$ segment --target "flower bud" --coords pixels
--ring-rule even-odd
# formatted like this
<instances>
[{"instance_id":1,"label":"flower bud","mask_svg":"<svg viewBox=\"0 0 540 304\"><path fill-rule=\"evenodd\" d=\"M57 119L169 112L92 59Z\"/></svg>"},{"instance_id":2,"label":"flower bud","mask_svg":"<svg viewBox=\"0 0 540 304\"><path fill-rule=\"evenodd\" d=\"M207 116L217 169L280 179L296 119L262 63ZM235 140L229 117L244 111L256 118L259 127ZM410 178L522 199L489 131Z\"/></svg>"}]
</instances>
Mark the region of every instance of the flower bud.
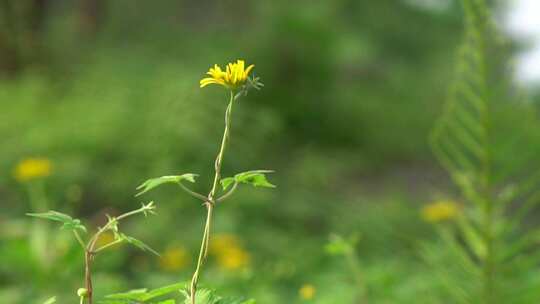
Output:
<instances>
[{"instance_id":1,"label":"flower bud","mask_svg":"<svg viewBox=\"0 0 540 304\"><path fill-rule=\"evenodd\" d=\"M77 294L79 297L86 298L88 294L88 290L85 288L80 288L77 290Z\"/></svg>"}]
</instances>

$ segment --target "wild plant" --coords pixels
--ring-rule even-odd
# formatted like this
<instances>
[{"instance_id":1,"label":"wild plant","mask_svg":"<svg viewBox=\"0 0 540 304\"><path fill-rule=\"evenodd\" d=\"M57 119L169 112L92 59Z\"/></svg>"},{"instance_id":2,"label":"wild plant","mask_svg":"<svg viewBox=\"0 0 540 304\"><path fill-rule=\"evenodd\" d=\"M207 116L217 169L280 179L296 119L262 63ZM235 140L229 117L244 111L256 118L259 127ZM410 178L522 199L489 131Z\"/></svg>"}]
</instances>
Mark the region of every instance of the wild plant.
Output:
<instances>
[{"instance_id":1,"label":"wild plant","mask_svg":"<svg viewBox=\"0 0 540 304\"><path fill-rule=\"evenodd\" d=\"M348 270L350 271L356 292L355 294L354 303L362 304L363 303L369 303L368 292L364 277L363 268L356 248L359 240L359 236L354 234L346 238L340 235L332 234L328 242L325 247L326 252L334 256L344 258Z\"/></svg>"},{"instance_id":2,"label":"wild plant","mask_svg":"<svg viewBox=\"0 0 540 304\"><path fill-rule=\"evenodd\" d=\"M62 224L61 228L71 231L84 253L84 287L78 288L77 293L81 304L85 302L89 304L93 304L94 292L92 277L92 265L97 255L114 246L124 242L129 243L141 249L158 255L159 254L141 241L125 234L119 230L119 223L129 217L140 214L146 215L155 214L155 206L153 202L144 204L138 209L116 216L107 216L108 222L102 227L98 227L95 233L88 238L84 237L88 230L81 222L81 221L63 213L55 211L50 211L43 213L27 213L28 216L44 219L58 222ZM98 242L100 238L105 233L112 233L114 236L114 240L102 245ZM45 303L54 303L56 298L52 298Z\"/></svg>"},{"instance_id":3,"label":"wild plant","mask_svg":"<svg viewBox=\"0 0 540 304\"><path fill-rule=\"evenodd\" d=\"M208 76L200 81L200 88L213 84L221 85L227 90L229 100L225 112L225 126L217 156L214 163L214 176L212 185L207 195L203 195L188 188L184 182L194 183L197 175L192 173L187 173L179 175L170 175L149 179L138 187L140 195L161 185L170 183L178 185L180 189L200 201L206 209L206 218L196 266L189 287L189 292L185 295L191 304L196 304L196 298L199 294L197 288L204 262L207 256L211 237L212 220L215 207L221 204L232 195L240 184L248 184L258 187L266 187L271 188L276 187L267 181L266 175L271 170L255 170L239 173L231 177L222 178L222 165L229 140L232 123L232 114L233 108L239 101L241 97L246 96L251 89L259 90L263 86L258 77L251 77L250 73L255 65L245 66L244 60L237 60L237 62L228 64L224 71L217 64L207 72ZM205 299L201 296L200 303L209 304L218 302ZM218 189L220 184L222 189Z\"/></svg>"},{"instance_id":4,"label":"wild plant","mask_svg":"<svg viewBox=\"0 0 540 304\"><path fill-rule=\"evenodd\" d=\"M540 235L537 227L530 228L523 220L540 202L538 187L540 175L532 166L535 155L524 152L531 145L523 144L523 134L509 134L508 130L517 129L521 126L535 125L536 121L522 113L531 113L530 106L519 101L512 87L508 61L504 60L506 44L498 32L485 0L462 0L465 18L465 31L464 40L460 48L456 79L452 87L444 113L433 130L431 141L435 154L461 193L462 205L445 203L425 210L426 216L441 223L437 227L443 247L435 246L426 246L424 253L437 272L454 303L482 303L486 304L509 303L537 303L540 298L538 273L536 267L540 261L540 254L535 248ZM498 124L506 120L504 127ZM513 118L511 113L520 113Z\"/></svg>"}]
</instances>

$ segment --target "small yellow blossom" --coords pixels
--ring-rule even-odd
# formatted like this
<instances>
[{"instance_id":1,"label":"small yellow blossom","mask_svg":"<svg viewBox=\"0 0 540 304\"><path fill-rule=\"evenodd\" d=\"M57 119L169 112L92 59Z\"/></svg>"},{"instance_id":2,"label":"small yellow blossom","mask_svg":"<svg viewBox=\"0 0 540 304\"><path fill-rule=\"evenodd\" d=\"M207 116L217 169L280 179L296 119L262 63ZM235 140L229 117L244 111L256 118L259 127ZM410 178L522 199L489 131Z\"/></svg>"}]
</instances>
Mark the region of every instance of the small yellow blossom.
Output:
<instances>
[{"instance_id":1,"label":"small yellow blossom","mask_svg":"<svg viewBox=\"0 0 540 304\"><path fill-rule=\"evenodd\" d=\"M188 252L185 248L181 246L176 245L168 248L164 251L160 260L160 268L166 271L174 272L182 269L188 265L190 261L190 257Z\"/></svg>"},{"instance_id":2,"label":"small yellow blossom","mask_svg":"<svg viewBox=\"0 0 540 304\"><path fill-rule=\"evenodd\" d=\"M236 236L232 234L217 234L211 238L210 243L210 247L209 249L212 254L218 255L232 247L240 247L240 239Z\"/></svg>"},{"instance_id":3,"label":"small yellow blossom","mask_svg":"<svg viewBox=\"0 0 540 304\"><path fill-rule=\"evenodd\" d=\"M14 172L14 176L17 181L22 182L30 181L30 180L38 178L46 177L50 175L52 170L52 166L51 161L45 158L29 158L23 160L16 165Z\"/></svg>"},{"instance_id":4,"label":"small yellow blossom","mask_svg":"<svg viewBox=\"0 0 540 304\"><path fill-rule=\"evenodd\" d=\"M218 265L223 269L232 271L244 268L249 265L250 259L250 255L241 245L241 241L237 236L230 234L219 234L211 239L209 253L216 257Z\"/></svg>"},{"instance_id":5,"label":"small yellow blossom","mask_svg":"<svg viewBox=\"0 0 540 304\"><path fill-rule=\"evenodd\" d=\"M220 267L226 270L234 271L235 270L239 270L244 268L248 265L250 261L250 257L249 253L240 247L232 247L222 252L217 256L217 260Z\"/></svg>"},{"instance_id":6,"label":"small yellow blossom","mask_svg":"<svg viewBox=\"0 0 540 304\"><path fill-rule=\"evenodd\" d=\"M200 87L202 88L210 84L216 84L224 86L230 89L235 89L240 87L245 84L245 83L248 78L249 74L254 67L253 63L246 68L245 67L245 62L242 60L237 60L237 63L229 63L226 67L225 72L216 63L212 69L211 67L207 73L210 77L203 78L200 82Z\"/></svg>"},{"instance_id":7,"label":"small yellow blossom","mask_svg":"<svg viewBox=\"0 0 540 304\"><path fill-rule=\"evenodd\" d=\"M425 221L434 223L452 219L458 216L460 212L460 208L459 208L458 204L452 201L438 201L425 206L422 208L421 213L422 217Z\"/></svg>"},{"instance_id":8,"label":"small yellow blossom","mask_svg":"<svg viewBox=\"0 0 540 304\"><path fill-rule=\"evenodd\" d=\"M316 289L313 285L309 284L304 284L299 290L299 295L302 300L310 300L314 298L316 293Z\"/></svg>"}]
</instances>

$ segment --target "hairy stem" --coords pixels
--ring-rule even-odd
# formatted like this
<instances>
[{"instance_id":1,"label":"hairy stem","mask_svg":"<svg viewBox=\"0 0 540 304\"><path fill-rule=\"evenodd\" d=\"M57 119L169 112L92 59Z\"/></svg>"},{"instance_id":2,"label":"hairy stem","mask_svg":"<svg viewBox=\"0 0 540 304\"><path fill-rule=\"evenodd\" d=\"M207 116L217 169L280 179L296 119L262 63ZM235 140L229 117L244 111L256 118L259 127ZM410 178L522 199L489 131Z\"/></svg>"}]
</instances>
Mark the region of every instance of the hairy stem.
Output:
<instances>
[{"instance_id":1,"label":"hairy stem","mask_svg":"<svg viewBox=\"0 0 540 304\"><path fill-rule=\"evenodd\" d=\"M87 302L88 304L92 304L93 302L93 291L92 280L91 267L94 256L92 252L86 249L85 254L85 287L87 290Z\"/></svg>"},{"instance_id":2,"label":"hairy stem","mask_svg":"<svg viewBox=\"0 0 540 304\"><path fill-rule=\"evenodd\" d=\"M221 177L221 170L223 158L227 143L229 138L231 119L231 115L233 103L236 98L232 90L230 94L230 100L225 115L225 127L220 149L215 161L215 174L212 186L204 204L207 209L207 214L205 226L198 259L196 269L193 275L190 287L190 294L191 304L196 304L196 291L201 269L208 252L211 228L212 215L215 202L215 196Z\"/></svg>"}]
</instances>

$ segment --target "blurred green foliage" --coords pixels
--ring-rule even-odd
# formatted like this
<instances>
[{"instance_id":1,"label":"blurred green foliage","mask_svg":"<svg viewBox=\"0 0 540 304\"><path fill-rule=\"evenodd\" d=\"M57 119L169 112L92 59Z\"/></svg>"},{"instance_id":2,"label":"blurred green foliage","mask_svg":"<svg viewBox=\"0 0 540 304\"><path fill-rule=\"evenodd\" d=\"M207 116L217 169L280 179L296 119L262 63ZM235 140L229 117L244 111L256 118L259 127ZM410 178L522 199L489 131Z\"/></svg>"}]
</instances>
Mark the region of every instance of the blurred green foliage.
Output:
<instances>
[{"instance_id":1,"label":"blurred green foliage","mask_svg":"<svg viewBox=\"0 0 540 304\"><path fill-rule=\"evenodd\" d=\"M68 234L59 233L51 249L56 257L44 266L28 244L28 228L34 222L22 216L31 210L25 187L14 180L11 172L19 160L35 155L53 160L53 174L44 180L49 206L100 226L103 213L118 214L140 204L135 189L146 177L191 172L201 175L195 187L203 193L210 187L211 165L223 127L221 116L226 106L220 89L199 90L198 82L210 65L242 58L256 65L254 72L266 85L263 90L249 95L235 111L231 141L223 169L225 177L252 168L275 168L272 181L278 185L277 191L243 189L220 209L214 227L215 234L232 234L240 238L251 259L247 268L226 271L211 257L204 283L226 295L244 295L263 303L301 303L297 290L307 282L316 287L315 303L352 303L357 291L345 262L324 252L329 233L362 235L354 248L362 262L366 292L373 303L417 303L419 294L425 295L426 303L444 303L444 283L435 279L418 254L423 242L434 236L432 227L421 221L417 211L421 203L442 196L452 196L455 191L433 160L427 141L429 131L442 108L455 61L456 47L462 36L461 10L456 2L438 10L402 0L268 1L129 1L107 1L95 33L81 30L81 8L78 2L51 0L39 38L41 42L16 73L8 72L0 82L0 203L5 212L0 215L0 299L6 303L35 303L57 294L61 303L75 296L83 272L80 252ZM153 288L188 279L192 271L204 210L197 201L179 194L172 186L154 194L159 213L143 226L126 223L126 230L140 237L161 252L180 244L189 254L187 263L179 271L168 271L160 260L123 247L96 261L96 293L101 296L140 287ZM494 117L498 135L523 134L532 148L540 146L535 104L502 104ZM502 152L499 157L510 166L516 159Z\"/></svg>"}]
</instances>

